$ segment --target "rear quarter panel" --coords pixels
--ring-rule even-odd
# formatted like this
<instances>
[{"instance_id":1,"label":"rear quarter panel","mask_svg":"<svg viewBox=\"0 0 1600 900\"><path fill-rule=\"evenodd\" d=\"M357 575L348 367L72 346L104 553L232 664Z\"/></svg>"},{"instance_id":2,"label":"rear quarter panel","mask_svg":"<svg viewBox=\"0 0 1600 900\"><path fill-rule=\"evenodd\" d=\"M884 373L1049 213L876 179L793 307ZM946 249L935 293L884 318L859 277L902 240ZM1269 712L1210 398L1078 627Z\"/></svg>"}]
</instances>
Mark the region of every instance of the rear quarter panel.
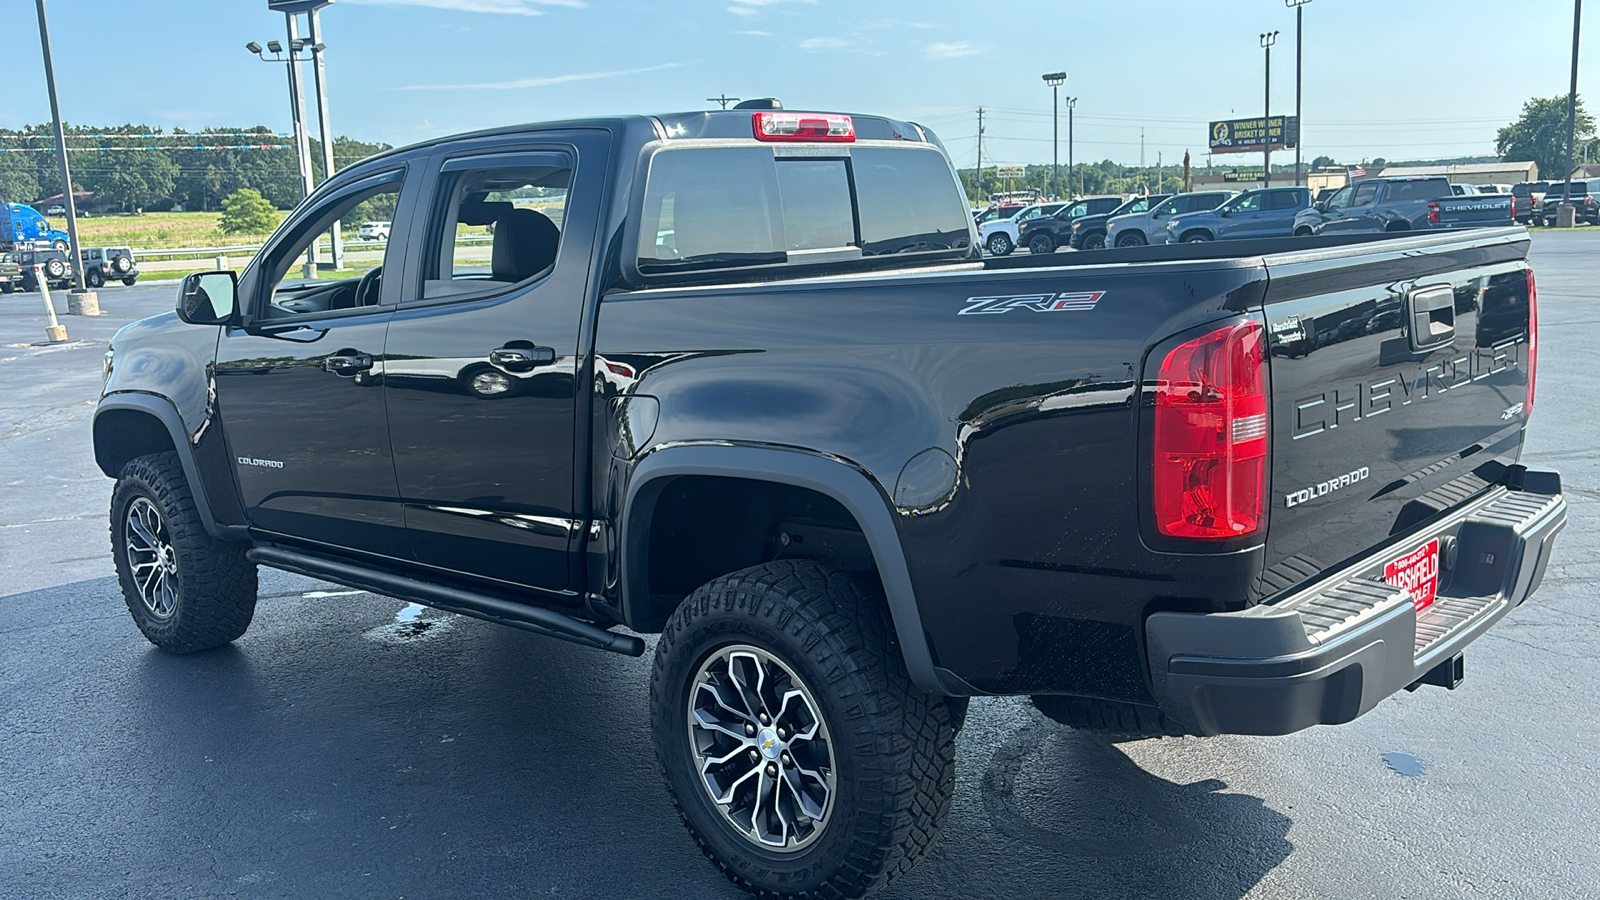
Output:
<instances>
[{"instance_id":1,"label":"rear quarter panel","mask_svg":"<svg viewBox=\"0 0 1600 900\"><path fill-rule=\"evenodd\" d=\"M789 447L832 456L859 468L876 483L895 516L934 662L986 692L1059 691L1131 699L1148 697L1141 653L1143 616L1152 608L1194 608L1241 601L1261 559L1255 550L1202 561L1149 551L1139 539L1136 382L1147 348L1168 335L1250 306L1261 298L1263 273L1254 261L959 271L647 291L612 295L601 303L596 342L597 370L612 362L631 374L611 390L658 398L660 411L650 448L688 441ZM946 491L897 498L896 484L907 461L932 448L949 456L956 474ZM1004 298L1072 298L1077 308L1043 312Z\"/></svg>"}]
</instances>

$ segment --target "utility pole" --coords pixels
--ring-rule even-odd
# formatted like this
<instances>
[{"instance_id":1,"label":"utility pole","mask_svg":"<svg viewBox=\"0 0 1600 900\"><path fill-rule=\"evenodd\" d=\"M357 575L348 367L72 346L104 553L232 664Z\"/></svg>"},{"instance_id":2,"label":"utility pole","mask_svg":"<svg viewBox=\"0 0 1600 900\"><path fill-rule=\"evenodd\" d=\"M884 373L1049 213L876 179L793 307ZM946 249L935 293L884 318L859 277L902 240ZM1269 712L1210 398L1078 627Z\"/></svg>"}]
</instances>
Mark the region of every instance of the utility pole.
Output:
<instances>
[{"instance_id":1,"label":"utility pole","mask_svg":"<svg viewBox=\"0 0 1600 900\"><path fill-rule=\"evenodd\" d=\"M740 98L734 97L728 97L725 93L716 97L706 98L706 102L716 102L720 104L722 110L726 110L729 103L739 102Z\"/></svg>"},{"instance_id":2,"label":"utility pole","mask_svg":"<svg viewBox=\"0 0 1600 900\"><path fill-rule=\"evenodd\" d=\"M1069 97L1067 101L1069 113L1069 161L1068 200L1076 195L1077 187L1075 177L1073 126L1073 115L1077 101L1077 97Z\"/></svg>"},{"instance_id":3,"label":"utility pole","mask_svg":"<svg viewBox=\"0 0 1600 900\"><path fill-rule=\"evenodd\" d=\"M1295 186L1302 185L1302 169L1303 121L1301 104L1302 100L1303 28L1303 7L1312 0L1285 0L1287 6L1294 8L1296 12L1297 41L1296 46L1296 96L1295 113L1297 125L1297 133L1295 163Z\"/></svg>"},{"instance_id":4,"label":"utility pole","mask_svg":"<svg viewBox=\"0 0 1600 900\"><path fill-rule=\"evenodd\" d=\"M69 264L74 274L75 291L84 292L83 267L78 234L76 212L71 181L70 169L65 142L63 121L60 113L50 45L44 0L36 0L37 14L45 72L62 184L64 205L67 211L69 236Z\"/></svg>"},{"instance_id":5,"label":"utility pole","mask_svg":"<svg viewBox=\"0 0 1600 900\"><path fill-rule=\"evenodd\" d=\"M1279 31L1273 31L1260 34L1260 42L1265 51L1265 81L1263 131L1263 146L1264 160L1263 187L1270 187L1271 171L1270 106L1270 61L1271 47L1275 44Z\"/></svg>"},{"instance_id":6,"label":"utility pole","mask_svg":"<svg viewBox=\"0 0 1600 900\"><path fill-rule=\"evenodd\" d=\"M1574 19L1571 64L1571 80L1569 92L1568 128L1566 148L1565 185L1563 194L1564 200L1563 207L1576 211L1576 207L1571 200L1571 175L1573 168L1575 132L1575 109L1578 77L1579 55L1579 40L1581 20L1581 0L1574 0ZM1559 211L1557 225L1561 224L1561 216Z\"/></svg>"},{"instance_id":7,"label":"utility pole","mask_svg":"<svg viewBox=\"0 0 1600 900\"><path fill-rule=\"evenodd\" d=\"M976 188L980 196L980 203L986 202L987 198L983 191L982 170L982 146L984 130L983 120L984 116L984 109L980 107L977 111L978 117L978 125L977 164L975 179Z\"/></svg>"}]
</instances>

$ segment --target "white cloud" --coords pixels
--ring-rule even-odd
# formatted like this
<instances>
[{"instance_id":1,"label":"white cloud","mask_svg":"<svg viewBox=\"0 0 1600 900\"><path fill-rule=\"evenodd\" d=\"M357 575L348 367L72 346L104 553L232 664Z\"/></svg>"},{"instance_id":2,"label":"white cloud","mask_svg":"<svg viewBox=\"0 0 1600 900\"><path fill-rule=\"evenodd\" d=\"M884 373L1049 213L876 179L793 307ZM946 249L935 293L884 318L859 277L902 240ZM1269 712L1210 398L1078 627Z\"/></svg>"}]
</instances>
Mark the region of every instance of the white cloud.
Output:
<instances>
[{"instance_id":1,"label":"white cloud","mask_svg":"<svg viewBox=\"0 0 1600 900\"><path fill-rule=\"evenodd\" d=\"M587 4L581 0L346 0L346 2L357 5L392 6L414 6L461 12L535 16L544 14L542 7L586 8Z\"/></svg>"},{"instance_id":2,"label":"white cloud","mask_svg":"<svg viewBox=\"0 0 1600 900\"><path fill-rule=\"evenodd\" d=\"M771 32L759 30L742 30L734 32L736 34L750 36L766 37L772 35Z\"/></svg>"},{"instance_id":3,"label":"white cloud","mask_svg":"<svg viewBox=\"0 0 1600 900\"><path fill-rule=\"evenodd\" d=\"M847 49L856 45L857 41L851 38L835 37L818 37L802 40L798 46L802 49L812 51L821 51Z\"/></svg>"},{"instance_id":4,"label":"white cloud","mask_svg":"<svg viewBox=\"0 0 1600 900\"><path fill-rule=\"evenodd\" d=\"M733 0L733 5L726 7L727 11L738 16L749 17L756 15L760 9L784 3L801 3L814 4L817 0Z\"/></svg>"},{"instance_id":5,"label":"white cloud","mask_svg":"<svg viewBox=\"0 0 1600 900\"><path fill-rule=\"evenodd\" d=\"M549 86L573 82L621 77L679 67L682 63L667 63L659 65L635 69L588 73L580 73L496 82L461 84L423 84L398 87L393 90L414 91L447 90L510 90Z\"/></svg>"},{"instance_id":6,"label":"white cloud","mask_svg":"<svg viewBox=\"0 0 1600 900\"><path fill-rule=\"evenodd\" d=\"M988 49L987 45L975 44L963 42L944 42L929 44L924 49L924 56L930 60L939 60L976 55L984 52Z\"/></svg>"}]
</instances>

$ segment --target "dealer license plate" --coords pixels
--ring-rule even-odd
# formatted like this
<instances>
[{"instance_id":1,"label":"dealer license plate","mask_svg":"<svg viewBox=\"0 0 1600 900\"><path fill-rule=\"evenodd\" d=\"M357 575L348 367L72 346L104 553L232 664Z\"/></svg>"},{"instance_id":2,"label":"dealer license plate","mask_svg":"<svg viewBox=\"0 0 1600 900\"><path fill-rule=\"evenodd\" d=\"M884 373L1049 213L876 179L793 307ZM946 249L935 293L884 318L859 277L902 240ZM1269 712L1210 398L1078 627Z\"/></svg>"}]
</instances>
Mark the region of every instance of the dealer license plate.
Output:
<instances>
[{"instance_id":1,"label":"dealer license plate","mask_svg":"<svg viewBox=\"0 0 1600 900\"><path fill-rule=\"evenodd\" d=\"M1439 575L1439 539L1434 539L1417 549L1387 564L1384 573L1384 581L1393 586L1407 589L1412 593L1416 610L1420 611L1431 605L1436 599Z\"/></svg>"}]
</instances>

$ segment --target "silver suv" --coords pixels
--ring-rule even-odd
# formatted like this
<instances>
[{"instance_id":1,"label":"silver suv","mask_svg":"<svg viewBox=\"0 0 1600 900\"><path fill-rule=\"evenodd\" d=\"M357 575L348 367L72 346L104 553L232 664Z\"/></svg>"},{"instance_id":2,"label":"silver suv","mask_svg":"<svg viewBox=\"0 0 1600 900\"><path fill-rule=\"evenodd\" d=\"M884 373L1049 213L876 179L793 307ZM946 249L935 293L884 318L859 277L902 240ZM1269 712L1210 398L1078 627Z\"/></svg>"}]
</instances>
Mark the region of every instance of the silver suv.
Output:
<instances>
[{"instance_id":1,"label":"silver suv","mask_svg":"<svg viewBox=\"0 0 1600 900\"><path fill-rule=\"evenodd\" d=\"M1169 241L1165 226L1171 217L1187 213L1210 210L1236 195L1238 191L1206 191L1177 194L1147 211L1116 216L1107 221L1105 244L1112 247L1142 246L1148 244L1164 244Z\"/></svg>"},{"instance_id":2,"label":"silver suv","mask_svg":"<svg viewBox=\"0 0 1600 900\"><path fill-rule=\"evenodd\" d=\"M121 280L125 285L132 286L136 283L139 273L130 247L96 247L83 249L82 254L85 285L90 288L97 288L112 280Z\"/></svg>"}]
</instances>

